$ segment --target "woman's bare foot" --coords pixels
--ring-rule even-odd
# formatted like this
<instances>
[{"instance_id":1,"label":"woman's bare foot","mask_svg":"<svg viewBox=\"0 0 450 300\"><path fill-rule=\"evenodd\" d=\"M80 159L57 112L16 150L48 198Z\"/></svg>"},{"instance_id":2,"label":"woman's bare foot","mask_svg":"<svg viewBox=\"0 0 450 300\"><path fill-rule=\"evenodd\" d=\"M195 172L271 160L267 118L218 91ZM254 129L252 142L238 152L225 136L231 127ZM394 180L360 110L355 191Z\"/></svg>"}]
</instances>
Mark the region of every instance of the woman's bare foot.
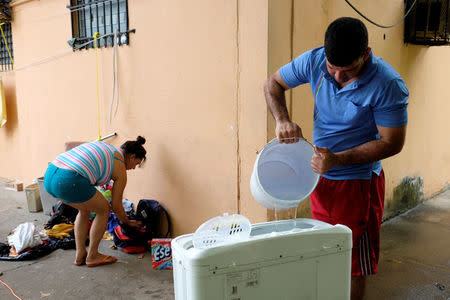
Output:
<instances>
[{"instance_id":1,"label":"woman's bare foot","mask_svg":"<svg viewBox=\"0 0 450 300\"><path fill-rule=\"evenodd\" d=\"M86 258L86 265L89 267L93 267L110 264L115 263L117 260L117 258L113 256L108 255L104 255L99 253L94 257L92 258L90 257Z\"/></svg>"},{"instance_id":2,"label":"woman's bare foot","mask_svg":"<svg viewBox=\"0 0 450 300\"><path fill-rule=\"evenodd\" d=\"M76 258L74 262L74 265L79 266L81 266L85 264L86 262L87 252L85 251L79 253L77 250Z\"/></svg>"}]
</instances>

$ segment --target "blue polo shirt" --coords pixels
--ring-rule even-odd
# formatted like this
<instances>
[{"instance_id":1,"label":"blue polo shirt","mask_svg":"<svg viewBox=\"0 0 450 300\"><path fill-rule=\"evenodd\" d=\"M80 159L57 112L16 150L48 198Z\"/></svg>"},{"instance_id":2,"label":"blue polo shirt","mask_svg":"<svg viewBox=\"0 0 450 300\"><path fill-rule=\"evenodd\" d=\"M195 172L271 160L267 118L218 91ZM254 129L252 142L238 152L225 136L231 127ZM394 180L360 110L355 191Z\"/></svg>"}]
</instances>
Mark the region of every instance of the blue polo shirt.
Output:
<instances>
[{"instance_id":1,"label":"blue polo shirt","mask_svg":"<svg viewBox=\"0 0 450 300\"><path fill-rule=\"evenodd\" d=\"M377 126L388 127L399 127L407 124L407 101L409 93L404 81L392 67L382 59L371 54L368 60L366 69L361 78L340 89L334 79L328 72L326 66L326 57L323 47L319 47L301 55L280 69L281 78L291 89L301 84L309 83L312 90L315 104L314 109L313 143L320 147L326 147L333 152L339 152L379 138ZM371 163L333 167L323 176L329 179L341 180L346 179L370 179L373 172L379 174L381 170L381 161Z\"/></svg>"}]
</instances>

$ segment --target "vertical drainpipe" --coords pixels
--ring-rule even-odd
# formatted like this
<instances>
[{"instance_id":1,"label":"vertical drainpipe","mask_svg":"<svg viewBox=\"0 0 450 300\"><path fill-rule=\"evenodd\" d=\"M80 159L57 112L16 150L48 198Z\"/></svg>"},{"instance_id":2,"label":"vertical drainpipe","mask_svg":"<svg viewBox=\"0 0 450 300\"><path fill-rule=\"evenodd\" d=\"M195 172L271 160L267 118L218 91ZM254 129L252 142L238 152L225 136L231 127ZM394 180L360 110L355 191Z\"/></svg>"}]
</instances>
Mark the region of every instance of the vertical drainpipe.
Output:
<instances>
[{"instance_id":1,"label":"vertical drainpipe","mask_svg":"<svg viewBox=\"0 0 450 300\"><path fill-rule=\"evenodd\" d=\"M293 59L294 47L294 27L295 7L295 0L291 0L291 19L290 38L290 61L294 60ZM292 120L293 116L293 89L289 89L289 108L288 110L290 119Z\"/></svg>"},{"instance_id":2,"label":"vertical drainpipe","mask_svg":"<svg viewBox=\"0 0 450 300\"><path fill-rule=\"evenodd\" d=\"M237 175L236 189L237 193L237 213L240 214L241 212L240 183L241 185L241 167L240 144L240 137L239 133L240 125L240 96L239 98L240 90L240 55L239 32L239 0L236 0L236 111L237 109L236 118L236 123L235 121L236 126L235 130L236 134L236 149L237 159L236 163Z\"/></svg>"}]
</instances>

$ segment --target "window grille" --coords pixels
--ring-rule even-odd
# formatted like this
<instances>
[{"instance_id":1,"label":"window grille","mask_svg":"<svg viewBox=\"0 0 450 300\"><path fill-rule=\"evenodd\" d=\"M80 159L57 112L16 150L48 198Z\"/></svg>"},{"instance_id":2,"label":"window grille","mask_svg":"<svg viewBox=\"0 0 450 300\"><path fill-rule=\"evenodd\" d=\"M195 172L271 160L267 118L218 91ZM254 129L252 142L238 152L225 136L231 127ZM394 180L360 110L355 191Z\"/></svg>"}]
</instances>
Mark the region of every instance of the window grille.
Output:
<instances>
[{"instance_id":1,"label":"window grille","mask_svg":"<svg viewBox=\"0 0 450 300\"><path fill-rule=\"evenodd\" d=\"M450 44L450 35L449 28L450 24L449 19L449 4L450 0L417 0L417 3L405 20L405 35L404 39L406 43L420 44L425 45L443 45ZM414 2L413 0L407 0L405 7L409 8Z\"/></svg>"},{"instance_id":2,"label":"window grille","mask_svg":"<svg viewBox=\"0 0 450 300\"><path fill-rule=\"evenodd\" d=\"M8 7L10 0L0 0L0 22L11 22L11 9Z\"/></svg>"},{"instance_id":3,"label":"window grille","mask_svg":"<svg viewBox=\"0 0 450 300\"><path fill-rule=\"evenodd\" d=\"M1 71L12 70L13 68L13 61L10 59L14 60L13 44L12 40L12 36L11 23L7 22L2 24L2 28L5 39L3 37L0 32L0 65ZM7 44L6 46L5 40L6 39ZM9 53L11 54L11 58L10 57ZM9 52L8 54L8 50L9 48Z\"/></svg>"},{"instance_id":4,"label":"window grille","mask_svg":"<svg viewBox=\"0 0 450 300\"><path fill-rule=\"evenodd\" d=\"M129 44L129 33L135 31L128 29L128 0L70 0L70 5L67 7L71 10L72 32L72 39L67 42L75 49L79 49L80 45L92 41L95 33L99 31L99 36L106 36L98 40L98 47L102 47L113 46L114 35L117 29L119 33L116 43L119 45ZM82 47L86 49L95 47L94 42Z\"/></svg>"}]
</instances>

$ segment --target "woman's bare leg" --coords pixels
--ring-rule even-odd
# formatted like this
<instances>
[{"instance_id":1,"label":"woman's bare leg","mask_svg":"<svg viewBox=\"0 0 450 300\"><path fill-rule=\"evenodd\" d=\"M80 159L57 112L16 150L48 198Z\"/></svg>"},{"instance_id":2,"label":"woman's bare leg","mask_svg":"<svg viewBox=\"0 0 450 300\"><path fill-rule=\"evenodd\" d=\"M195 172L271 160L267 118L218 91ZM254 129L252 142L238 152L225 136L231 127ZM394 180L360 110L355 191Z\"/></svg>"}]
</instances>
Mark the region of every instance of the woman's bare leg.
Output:
<instances>
[{"instance_id":1,"label":"woman's bare leg","mask_svg":"<svg viewBox=\"0 0 450 300\"><path fill-rule=\"evenodd\" d=\"M83 249L86 250L85 245L88 229L88 222L85 222L86 218L89 220L90 212L94 211L96 214L89 233L90 241L89 247L87 251L86 264L90 265L102 262L112 262L116 260L113 256L105 261L105 255L98 253L98 247L106 229L110 208L108 202L100 192L96 191L96 194L88 201L81 203L70 203L69 205L78 209L79 211L75 225L76 238L77 252L76 262L79 258L79 255L84 255Z\"/></svg>"},{"instance_id":2,"label":"woman's bare leg","mask_svg":"<svg viewBox=\"0 0 450 300\"><path fill-rule=\"evenodd\" d=\"M79 210L75 222L75 230L76 252L76 258L74 264L76 265L80 265L84 264L87 256L86 244L87 234L88 236L89 225L90 211L86 210Z\"/></svg>"}]
</instances>

